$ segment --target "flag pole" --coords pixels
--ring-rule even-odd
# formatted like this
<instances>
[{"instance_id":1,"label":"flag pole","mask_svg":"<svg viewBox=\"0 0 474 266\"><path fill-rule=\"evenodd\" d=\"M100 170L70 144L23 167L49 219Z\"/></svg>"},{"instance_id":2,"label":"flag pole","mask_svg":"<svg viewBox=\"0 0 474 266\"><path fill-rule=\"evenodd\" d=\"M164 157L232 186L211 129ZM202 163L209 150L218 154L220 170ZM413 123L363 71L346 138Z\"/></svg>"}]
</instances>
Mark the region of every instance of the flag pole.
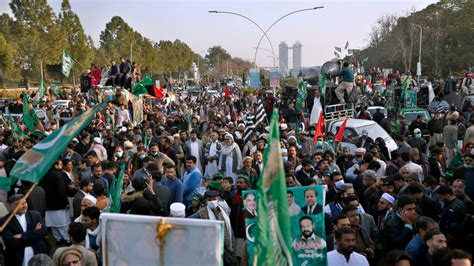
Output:
<instances>
[{"instance_id":1,"label":"flag pole","mask_svg":"<svg viewBox=\"0 0 474 266\"><path fill-rule=\"evenodd\" d=\"M0 233L3 232L3 231L7 225L8 225L19 210L21 207L21 206L27 199L31 194L33 190L36 186L38 184L33 184L22 199L21 199L19 204L16 207L10 214L6 221L4 222L0 228Z\"/></svg>"}]
</instances>

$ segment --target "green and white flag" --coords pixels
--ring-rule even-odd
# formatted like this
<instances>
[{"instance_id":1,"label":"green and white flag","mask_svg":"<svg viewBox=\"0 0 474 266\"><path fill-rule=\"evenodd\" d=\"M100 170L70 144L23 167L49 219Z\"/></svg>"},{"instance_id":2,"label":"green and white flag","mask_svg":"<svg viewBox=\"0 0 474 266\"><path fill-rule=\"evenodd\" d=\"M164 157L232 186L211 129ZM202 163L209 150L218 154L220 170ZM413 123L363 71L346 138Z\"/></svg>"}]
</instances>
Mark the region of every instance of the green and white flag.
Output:
<instances>
[{"instance_id":1,"label":"green and white flag","mask_svg":"<svg viewBox=\"0 0 474 266\"><path fill-rule=\"evenodd\" d=\"M280 148L280 132L278 111L275 108L271 121L268 145L264 153L264 165L262 175L258 182L257 211L257 225L255 241L255 246L254 265L293 265L292 256L290 249L292 242L286 189L285 176Z\"/></svg>"},{"instance_id":2,"label":"green and white flag","mask_svg":"<svg viewBox=\"0 0 474 266\"><path fill-rule=\"evenodd\" d=\"M123 184L123 179L125 171L125 164L121 164L120 166L120 170L119 175L117 181L114 177L111 183L111 185L109 191L109 196L111 204L109 211L109 212L116 213L120 213L121 205L121 196L123 189L122 190Z\"/></svg>"},{"instance_id":3,"label":"green and white flag","mask_svg":"<svg viewBox=\"0 0 474 266\"><path fill-rule=\"evenodd\" d=\"M28 97L29 97L25 92L23 95L23 121L28 129L31 133L32 134L38 136L43 136L45 131L41 121L40 120L37 116L35 110L34 110L29 102Z\"/></svg>"},{"instance_id":4,"label":"green and white flag","mask_svg":"<svg viewBox=\"0 0 474 266\"><path fill-rule=\"evenodd\" d=\"M296 103L296 107L300 110L305 112L305 103L307 96L307 91L306 84L302 79L298 85L297 96Z\"/></svg>"},{"instance_id":5,"label":"green and white flag","mask_svg":"<svg viewBox=\"0 0 474 266\"><path fill-rule=\"evenodd\" d=\"M63 51L62 60L62 72L65 77L69 77L71 69L72 69L73 63L73 59L71 55L65 51Z\"/></svg>"},{"instance_id":6,"label":"green and white flag","mask_svg":"<svg viewBox=\"0 0 474 266\"><path fill-rule=\"evenodd\" d=\"M326 96L327 79L325 74L323 74L320 80L320 84L319 85L321 92L321 96L323 100L323 102L325 102Z\"/></svg>"},{"instance_id":7,"label":"green and white flag","mask_svg":"<svg viewBox=\"0 0 474 266\"><path fill-rule=\"evenodd\" d=\"M86 111L58 129L33 147L19 158L11 172L10 175L13 178L32 182L37 184L42 179L74 137L78 135L82 129L88 125L97 112L105 106L106 102L102 103Z\"/></svg>"}]
</instances>

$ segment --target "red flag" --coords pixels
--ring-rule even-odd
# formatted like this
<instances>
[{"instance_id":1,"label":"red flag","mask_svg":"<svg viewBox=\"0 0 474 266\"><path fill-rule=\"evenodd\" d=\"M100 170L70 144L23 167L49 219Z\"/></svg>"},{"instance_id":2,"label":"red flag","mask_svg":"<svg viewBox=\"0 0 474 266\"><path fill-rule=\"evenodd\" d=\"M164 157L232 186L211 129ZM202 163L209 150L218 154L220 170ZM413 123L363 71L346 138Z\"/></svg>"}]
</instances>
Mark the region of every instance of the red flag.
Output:
<instances>
[{"instance_id":1,"label":"red flag","mask_svg":"<svg viewBox=\"0 0 474 266\"><path fill-rule=\"evenodd\" d=\"M225 91L225 97L228 97L226 98L230 97L230 91L229 87L226 86Z\"/></svg>"},{"instance_id":2,"label":"red flag","mask_svg":"<svg viewBox=\"0 0 474 266\"><path fill-rule=\"evenodd\" d=\"M161 86L159 89L156 85L157 84L153 85L153 89L154 95L152 96L154 96L158 99L160 99L164 98L163 88L162 90Z\"/></svg>"},{"instance_id":3,"label":"red flag","mask_svg":"<svg viewBox=\"0 0 474 266\"><path fill-rule=\"evenodd\" d=\"M314 140L315 145L317 142L317 138L324 135L324 123L325 123L324 119L323 112L320 112L320 115L316 127L315 133Z\"/></svg>"},{"instance_id":4,"label":"red flag","mask_svg":"<svg viewBox=\"0 0 474 266\"><path fill-rule=\"evenodd\" d=\"M347 118L346 118L341 125L335 137L335 140L338 142L342 142L344 135L345 127L346 129Z\"/></svg>"}]
</instances>

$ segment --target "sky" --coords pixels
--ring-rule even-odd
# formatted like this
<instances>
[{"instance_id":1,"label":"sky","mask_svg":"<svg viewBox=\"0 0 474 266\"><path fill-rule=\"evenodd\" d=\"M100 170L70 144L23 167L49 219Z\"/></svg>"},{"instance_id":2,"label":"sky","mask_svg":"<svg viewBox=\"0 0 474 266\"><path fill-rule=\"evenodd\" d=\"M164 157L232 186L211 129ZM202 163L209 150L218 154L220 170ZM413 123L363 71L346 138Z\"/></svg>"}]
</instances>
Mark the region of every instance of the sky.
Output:
<instances>
[{"instance_id":1,"label":"sky","mask_svg":"<svg viewBox=\"0 0 474 266\"><path fill-rule=\"evenodd\" d=\"M78 14L86 33L92 37L97 47L100 33L113 16L120 16L133 28L144 36L154 41L179 39L189 45L193 51L204 56L209 47L220 45L233 56L253 61L255 49L262 34L258 27L242 17L225 14L210 14L208 10L214 10L238 13L252 19L264 30L282 16L293 11L324 5L322 9L301 12L288 16L276 24L267 34L274 48L275 57L278 57L278 46L283 41L291 46L298 40L302 45L302 66L320 65L334 57L334 46L343 47L349 41L349 49L359 49L367 46L368 36L379 17L388 14L406 15L415 10L420 10L437 1L433 0L329 0L322 1L294 0L183 0L69 0L73 11ZM261 67L273 66L273 59L269 42L263 38L257 57L257 65ZM0 0L0 13L11 13L8 0ZM60 10L61 0L47 0L57 14ZM289 60L291 69L292 55L290 51Z\"/></svg>"}]
</instances>

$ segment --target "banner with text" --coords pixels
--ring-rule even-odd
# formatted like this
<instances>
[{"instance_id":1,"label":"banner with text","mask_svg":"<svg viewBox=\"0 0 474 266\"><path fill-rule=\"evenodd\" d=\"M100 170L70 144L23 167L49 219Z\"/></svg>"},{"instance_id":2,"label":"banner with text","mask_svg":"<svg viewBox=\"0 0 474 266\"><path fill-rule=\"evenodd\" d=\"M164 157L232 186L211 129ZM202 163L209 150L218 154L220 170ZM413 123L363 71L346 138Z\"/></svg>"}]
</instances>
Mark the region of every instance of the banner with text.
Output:
<instances>
[{"instance_id":1,"label":"banner with text","mask_svg":"<svg viewBox=\"0 0 474 266\"><path fill-rule=\"evenodd\" d=\"M275 88L279 88L280 86L280 71L277 69L271 69L269 73L270 83L270 87Z\"/></svg>"}]
</instances>

